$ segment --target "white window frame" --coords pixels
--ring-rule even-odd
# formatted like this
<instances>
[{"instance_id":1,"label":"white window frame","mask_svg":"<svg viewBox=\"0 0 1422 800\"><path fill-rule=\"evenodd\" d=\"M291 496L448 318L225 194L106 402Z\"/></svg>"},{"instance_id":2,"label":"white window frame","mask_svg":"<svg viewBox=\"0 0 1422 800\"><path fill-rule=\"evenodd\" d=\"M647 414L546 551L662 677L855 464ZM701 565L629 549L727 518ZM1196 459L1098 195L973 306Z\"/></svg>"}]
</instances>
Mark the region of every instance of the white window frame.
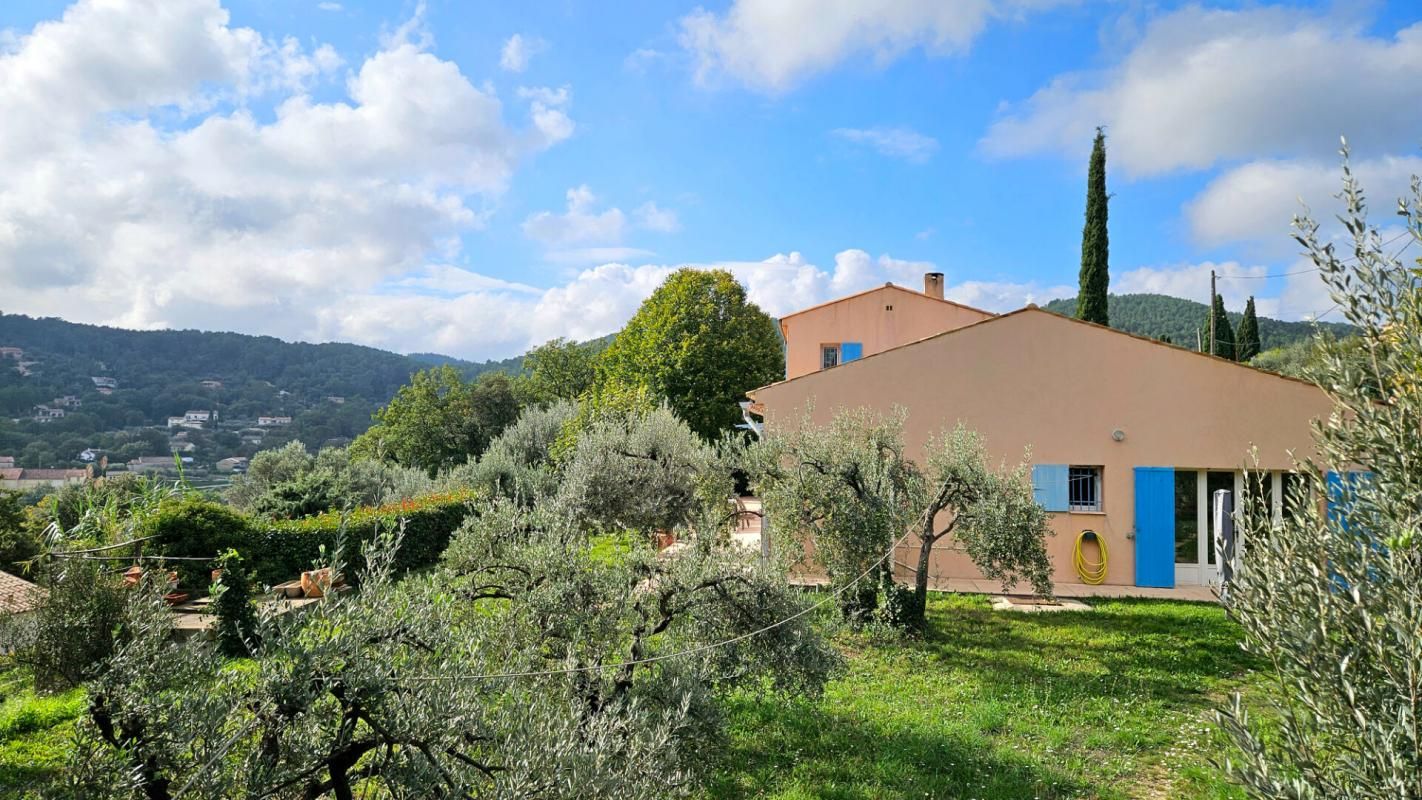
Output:
<instances>
[{"instance_id":1,"label":"white window frame","mask_svg":"<svg viewBox=\"0 0 1422 800\"><path fill-rule=\"evenodd\" d=\"M839 343L833 344L823 344L820 346L821 358L821 365L820 369L826 369L838 366L841 362L841 349ZM833 363L827 363L827 357L832 353L833 355Z\"/></svg>"},{"instance_id":2,"label":"white window frame","mask_svg":"<svg viewBox=\"0 0 1422 800\"><path fill-rule=\"evenodd\" d=\"M1073 513L1098 513L1104 510L1103 494L1103 467L1098 465L1069 465L1068 470L1068 512ZM1089 480L1091 484L1092 502L1088 503L1078 503L1076 489L1081 480Z\"/></svg>"}]
</instances>

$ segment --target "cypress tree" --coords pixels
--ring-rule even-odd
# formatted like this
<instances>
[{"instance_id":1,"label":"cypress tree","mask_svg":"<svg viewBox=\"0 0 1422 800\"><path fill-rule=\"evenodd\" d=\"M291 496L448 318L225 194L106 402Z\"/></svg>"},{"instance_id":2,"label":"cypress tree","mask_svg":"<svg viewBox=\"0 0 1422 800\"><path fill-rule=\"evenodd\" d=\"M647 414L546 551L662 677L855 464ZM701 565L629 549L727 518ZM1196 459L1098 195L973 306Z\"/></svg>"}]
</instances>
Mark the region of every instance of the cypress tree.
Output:
<instances>
[{"instance_id":1,"label":"cypress tree","mask_svg":"<svg viewBox=\"0 0 1422 800\"><path fill-rule=\"evenodd\" d=\"M1082 241L1082 251L1076 316L1080 319L1105 325L1109 324L1108 301L1109 279L1108 197L1106 189L1105 142L1103 130L1098 126L1089 165L1086 210Z\"/></svg>"},{"instance_id":2,"label":"cypress tree","mask_svg":"<svg viewBox=\"0 0 1422 800\"><path fill-rule=\"evenodd\" d=\"M1214 320L1215 343L1211 354L1233 360L1236 356L1235 342L1236 338L1220 295L1215 294L1210 313ZM1207 319L1205 331L1206 339L1205 343L1206 351L1210 349L1208 338L1209 324Z\"/></svg>"},{"instance_id":3,"label":"cypress tree","mask_svg":"<svg viewBox=\"0 0 1422 800\"><path fill-rule=\"evenodd\" d=\"M1236 348L1235 359L1241 362L1247 362L1262 351L1254 299L1251 295L1247 302L1239 328L1236 334Z\"/></svg>"}]
</instances>

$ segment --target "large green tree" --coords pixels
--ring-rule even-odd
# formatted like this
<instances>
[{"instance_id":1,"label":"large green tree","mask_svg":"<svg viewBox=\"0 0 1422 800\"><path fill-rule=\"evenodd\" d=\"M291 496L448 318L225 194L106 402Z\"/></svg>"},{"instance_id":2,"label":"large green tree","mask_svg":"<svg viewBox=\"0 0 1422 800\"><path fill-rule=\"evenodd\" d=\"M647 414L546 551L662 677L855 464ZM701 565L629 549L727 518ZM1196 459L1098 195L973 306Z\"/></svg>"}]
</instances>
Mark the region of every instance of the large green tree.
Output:
<instances>
[{"instance_id":1,"label":"large green tree","mask_svg":"<svg viewBox=\"0 0 1422 800\"><path fill-rule=\"evenodd\" d=\"M1261 352L1261 345L1259 329L1254 297L1250 296L1247 302L1238 330L1235 335L1236 343L1235 359L1247 363Z\"/></svg>"},{"instance_id":2,"label":"large green tree","mask_svg":"<svg viewBox=\"0 0 1422 800\"><path fill-rule=\"evenodd\" d=\"M518 405L510 380L502 373L485 373L471 383L464 381L456 369L447 364L415 373L410 384L402 387L390 403L375 413L375 425L352 444L353 453L423 469L432 475L441 469L460 464L483 452L494 437L518 418Z\"/></svg>"},{"instance_id":3,"label":"large green tree","mask_svg":"<svg viewBox=\"0 0 1422 800\"><path fill-rule=\"evenodd\" d=\"M1225 358L1236 359L1236 337L1225 309L1222 297L1216 293L1213 300L1209 315L1213 318L1214 326L1213 348L1209 340L1210 334L1210 320L1207 318L1204 328L1205 348L1211 354Z\"/></svg>"},{"instance_id":4,"label":"large green tree","mask_svg":"<svg viewBox=\"0 0 1422 800\"><path fill-rule=\"evenodd\" d=\"M1106 186L1106 167L1105 138L1102 130L1098 126L1089 165L1085 221L1082 238L1082 250L1076 316L1080 319L1109 326L1108 300L1109 276L1108 196Z\"/></svg>"},{"instance_id":5,"label":"large green tree","mask_svg":"<svg viewBox=\"0 0 1422 800\"><path fill-rule=\"evenodd\" d=\"M598 348L596 343L584 344L566 340L560 337L549 341L528 352L523 359L524 374L518 379L516 387L521 399L528 403L546 405L562 400L575 400L591 387L595 377Z\"/></svg>"},{"instance_id":6,"label":"large green tree","mask_svg":"<svg viewBox=\"0 0 1422 800\"><path fill-rule=\"evenodd\" d=\"M745 288L727 271L684 268L672 274L643 304L599 360L599 382L644 388L663 399L699 435L712 439L742 419L737 404L749 390L784 377L784 353L773 320L746 297Z\"/></svg>"}]
</instances>

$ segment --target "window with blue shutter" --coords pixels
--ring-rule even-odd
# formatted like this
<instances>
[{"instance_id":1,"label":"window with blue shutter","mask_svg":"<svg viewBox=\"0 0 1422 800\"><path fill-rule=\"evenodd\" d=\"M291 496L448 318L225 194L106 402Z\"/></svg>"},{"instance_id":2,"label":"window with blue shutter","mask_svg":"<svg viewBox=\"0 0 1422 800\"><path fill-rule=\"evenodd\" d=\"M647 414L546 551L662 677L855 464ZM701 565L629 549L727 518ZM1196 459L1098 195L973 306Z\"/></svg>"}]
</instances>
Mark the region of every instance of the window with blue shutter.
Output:
<instances>
[{"instance_id":1,"label":"window with blue shutter","mask_svg":"<svg viewBox=\"0 0 1422 800\"><path fill-rule=\"evenodd\" d=\"M840 357L841 363L847 362L859 359L862 355L862 343L858 342L843 342L840 346Z\"/></svg>"},{"instance_id":2,"label":"window with blue shutter","mask_svg":"<svg viewBox=\"0 0 1422 800\"><path fill-rule=\"evenodd\" d=\"M1032 466L1032 478L1034 498L1048 512L1067 511L1069 507L1069 465L1040 464Z\"/></svg>"}]
</instances>

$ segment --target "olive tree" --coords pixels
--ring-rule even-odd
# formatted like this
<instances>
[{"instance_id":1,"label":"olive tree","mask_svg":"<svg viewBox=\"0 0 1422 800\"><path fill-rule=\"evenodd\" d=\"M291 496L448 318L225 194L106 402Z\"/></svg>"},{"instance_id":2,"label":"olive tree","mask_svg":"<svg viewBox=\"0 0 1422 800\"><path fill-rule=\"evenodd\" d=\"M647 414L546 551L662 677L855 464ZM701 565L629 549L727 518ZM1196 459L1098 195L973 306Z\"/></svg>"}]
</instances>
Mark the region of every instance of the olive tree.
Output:
<instances>
[{"instance_id":1,"label":"olive tree","mask_svg":"<svg viewBox=\"0 0 1422 800\"><path fill-rule=\"evenodd\" d=\"M1025 578L1039 596L1052 596L1052 566L1045 547L1045 539L1052 534L1047 525L1047 513L1035 499L1026 460L1011 468L991 469L980 436L960 423L954 430L935 438L927 447L922 495L915 504L920 509L916 522L919 551L910 620L921 621L925 612L931 554L936 543L946 540L967 554L986 578L1002 582L1007 589Z\"/></svg>"},{"instance_id":2,"label":"olive tree","mask_svg":"<svg viewBox=\"0 0 1422 800\"><path fill-rule=\"evenodd\" d=\"M753 452L753 484L794 570L807 567L812 560L823 566L833 586L841 592L841 607L847 618L864 619L878 608L878 588L887 553L913 522L923 476L904 454L901 411L883 419L864 408L838 413L826 427L815 426L807 416L800 426L769 438Z\"/></svg>"},{"instance_id":3,"label":"olive tree","mask_svg":"<svg viewBox=\"0 0 1422 800\"><path fill-rule=\"evenodd\" d=\"M665 405L649 409L599 415L579 436L562 476L559 500L588 530L630 530L647 534L657 530L670 530L687 524L697 517L705 504L726 504L732 489L729 472L716 466L715 449L709 446Z\"/></svg>"},{"instance_id":4,"label":"olive tree","mask_svg":"<svg viewBox=\"0 0 1422 800\"><path fill-rule=\"evenodd\" d=\"M73 797L244 797L473 796L493 798L674 797L690 795L715 759L723 729L717 699L730 690L816 693L839 663L836 655L809 626L800 600L777 573L711 539L677 559L657 559L647 547L616 563L594 559L563 509L498 501L460 530L440 570L396 583L390 578L395 542L387 538L368 552L358 594L330 596L299 616L264 616L247 666L227 665L204 640L172 642L168 614L154 614L91 687L89 712L81 722L65 789Z\"/></svg>"},{"instance_id":5,"label":"olive tree","mask_svg":"<svg viewBox=\"0 0 1422 800\"><path fill-rule=\"evenodd\" d=\"M546 407L530 406L525 408L517 421L493 440L488 449L477 461L454 469L443 477L444 482L482 490L490 497L505 497L529 504L556 491L562 471L552 457L553 449L565 427L576 412L576 405L562 400Z\"/></svg>"},{"instance_id":6,"label":"olive tree","mask_svg":"<svg viewBox=\"0 0 1422 800\"><path fill-rule=\"evenodd\" d=\"M1310 218L1295 219L1296 239L1305 247L1343 316L1358 330L1358 349L1325 342L1307 373L1334 402L1334 412L1315 426L1315 454L1297 463L1300 480L1284 500L1289 513L1276 525L1267 514L1240 514L1245 548L1228 597L1228 611L1243 627L1245 649L1257 655L1273 679L1261 685L1275 718L1262 727L1249 717L1238 700L1220 716L1240 750L1226 766L1255 798L1373 798L1422 798L1422 532L1422 426L1422 269L1387 252L1378 232L1368 224L1364 194L1348 167L1345 145L1342 223L1350 240L1345 258ZM1410 196L1397 207L1414 245L1422 238L1422 192L1415 177ZM1246 494L1246 506L1262 498Z\"/></svg>"},{"instance_id":7,"label":"olive tree","mask_svg":"<svg viewBox=\"0 0 1422 800\"><path fill-rule=\"evenodd\" d=\"M756 483L773 526L792 554L803 560L812 558L823 566L837 589L857 581L854 591L843 592L845 614L862 617L876 609L880 584L889 592L891 622L921 624L926 603L932 549L943 541L966 553L983 574L1010 586L1025 578L1040 595L1052 594L1051 565L1045 549L1046 513L1034 499L1025 465L991 470L979 436L962 425L929 441L922 466L905 456L902 410L883 418L864 408L838 413L826 427L814 426L807 416L798 428L774 435L758 448L754 461L758 472ZM892 581L890 548L913 532L919 544L913 595L904 598ZM808 538L813 540L813 554L807 551Z\"/></svg>"}]
</instances>

